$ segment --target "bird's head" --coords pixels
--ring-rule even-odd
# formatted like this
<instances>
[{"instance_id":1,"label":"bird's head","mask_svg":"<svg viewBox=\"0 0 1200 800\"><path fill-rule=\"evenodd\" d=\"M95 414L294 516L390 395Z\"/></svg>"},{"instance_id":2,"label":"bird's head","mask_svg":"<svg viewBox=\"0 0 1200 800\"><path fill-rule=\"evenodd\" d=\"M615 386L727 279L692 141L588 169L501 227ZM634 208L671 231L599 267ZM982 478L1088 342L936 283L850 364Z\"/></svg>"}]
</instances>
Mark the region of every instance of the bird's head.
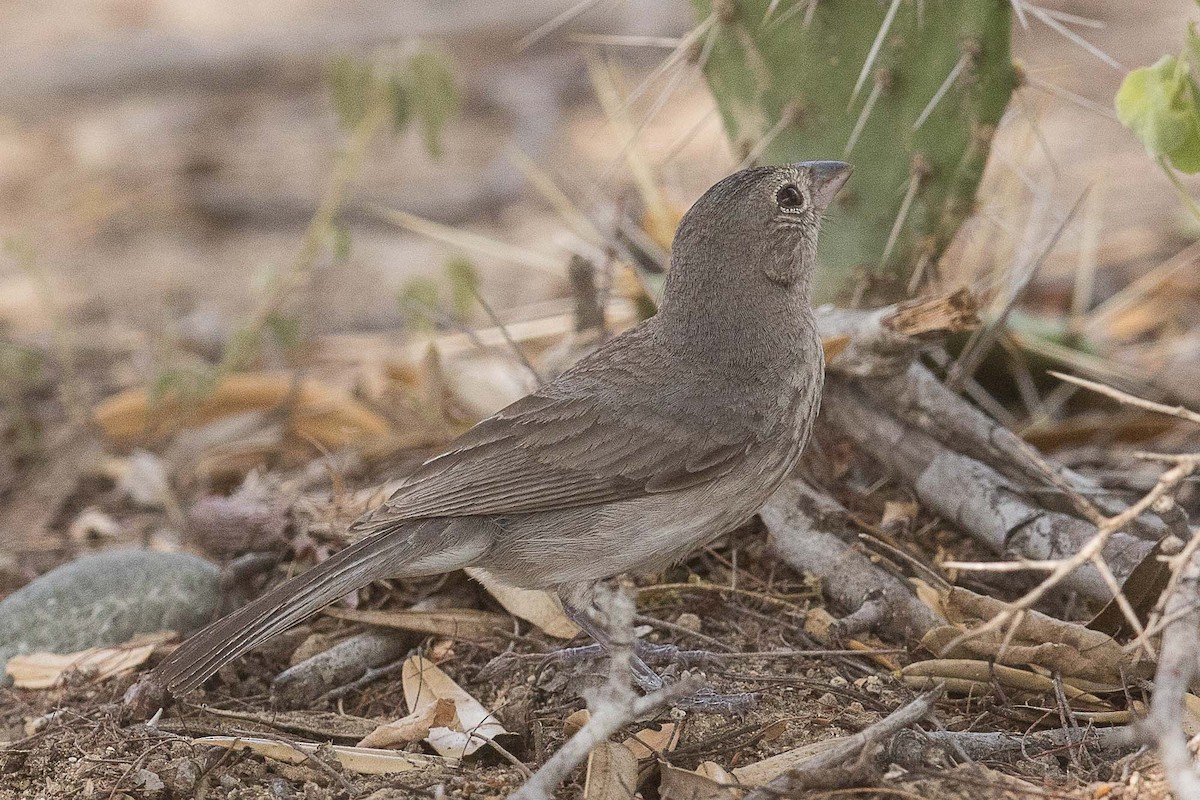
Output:
<instances>
[{"instance_id":1,"label":"bird's head","mask_svg":"<svg viewBox=\"0 0 1200 800\"><path fill-rule=\"evenodd\" d=\"M850 176L852 167L841 161L811 161L785 165L749 168L733 174L716 183L696 201L680 223L673 247L672 272L689 283L693 279L721 283L721 277L745 280L761 277L783 287L808 283L815 264L816 246L823 215ZM668 282L667 297L673 288Z\"/></svg>"}]
</instances>

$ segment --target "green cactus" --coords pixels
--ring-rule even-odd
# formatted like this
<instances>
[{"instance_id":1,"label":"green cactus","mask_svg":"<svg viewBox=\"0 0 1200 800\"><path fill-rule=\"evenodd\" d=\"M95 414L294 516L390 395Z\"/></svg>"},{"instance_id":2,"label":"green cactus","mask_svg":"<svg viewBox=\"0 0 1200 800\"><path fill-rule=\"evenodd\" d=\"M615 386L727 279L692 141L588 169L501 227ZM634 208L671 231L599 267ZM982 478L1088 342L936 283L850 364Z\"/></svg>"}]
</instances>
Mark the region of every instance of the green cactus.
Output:
<instances>
[{"instance_id":1,"label":"green cactus","mask_svg":"<svg viewBox=\"0 0 1200 800\"><path fill-rule=\"evenodd\" d=\"M813 159L845 159L857 168L834 213L838 221L823 231L822 264L815 289L818 302L842 300L854 294L885 302L904 296L914 273L934 263L970 212L994 131L1017 82L1009 51L1011 7L1005 0L692 0L698 18L712 27L697 43L707 79L736 152L753 162L782 163Z\"/></svg>"}]
</instances>

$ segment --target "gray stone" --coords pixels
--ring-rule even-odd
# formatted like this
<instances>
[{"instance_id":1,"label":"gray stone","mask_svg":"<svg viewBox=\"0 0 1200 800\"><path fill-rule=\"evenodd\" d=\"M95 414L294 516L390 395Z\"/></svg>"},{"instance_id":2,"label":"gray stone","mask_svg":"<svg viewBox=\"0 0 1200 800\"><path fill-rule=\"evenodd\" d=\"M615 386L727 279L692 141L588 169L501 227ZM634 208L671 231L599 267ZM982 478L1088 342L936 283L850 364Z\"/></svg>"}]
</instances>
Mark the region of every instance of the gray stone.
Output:
<instances>
[{"instance_id":1,"label":"gray stone","mask_svg":"<svg viewBox=\"0 0 1200 800\"><path fill-rule=\"evenodd\" d=\"M82 557L52 570L0 601L0 665L6 664L10 656L33 652L71 653L92 647L117 645L138 634L170 629L187 636L211 619L219 601L219 569L213 563L189 554L156 552L134 549L119 549ZM11 681L5 673L0 682L5 686Z\"/></svg>"}]
</instances>

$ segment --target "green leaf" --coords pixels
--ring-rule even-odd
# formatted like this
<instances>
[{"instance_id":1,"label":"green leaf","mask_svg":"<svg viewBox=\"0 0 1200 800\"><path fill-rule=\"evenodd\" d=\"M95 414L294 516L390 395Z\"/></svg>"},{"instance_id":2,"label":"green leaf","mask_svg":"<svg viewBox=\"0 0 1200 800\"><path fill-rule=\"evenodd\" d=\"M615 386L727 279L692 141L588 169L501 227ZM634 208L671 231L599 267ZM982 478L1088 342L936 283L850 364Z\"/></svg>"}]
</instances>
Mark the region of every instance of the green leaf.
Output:
<instances>
[{"instance_id":1,"label":"green leaf","mask_svg":"<svg viewBox=\"0 0 1200 800\"><path fill-rule=\"evenodd\" d=\"M41 355L33 349L6 342L0 342L0 379L22 389L35 383L41 379L43 368L43 360Z\"/></svg>"},{"instance_id":2,"label":"green leaf","mask_svg":"<svg viewBox=\"0 0 1200 800\"><path fill-rule=\"evenodd\" d=\"M406 128L412 117L412 109L411 88L406 76L401 74L394 74L388 77L388 99L394 131L399 132Z\"/></svg>"},{"instance_id":3,"label":"green leaf","mask_svg":"<svg viewBox=\"0 0 1200 800\"><path fill-rule=\"evenodd\" d=\"M470 260L462 257L458 257L447 260L445 268L451 289L454 315L460 320L465 319L474 305L479 294L480 279L477 272Z\"/></svg>"},{"instance_id":4,"label":"green leaf","mask_svg":"<svg viewBox=\"0 0 1200 800\"><path fill-rule=\"evenodd\" d=\"M419 123L426 148L432 156L438 157L442 154L441 137L447 123L457 114L460 103L459 92L449 65L442 57L430 52L419 52L410 58L407 65L409 96L412 114Z\"/></svg>"},{"instance_id":5,"label":"green leaf","mask_svg":"<svg viewBox=\"0 0 1200 800\"><path fill-rule=\"evenodd\" d=\"M259 331L245 327L234 331L226 346L226 351L223 361L233 371L245 369L258 357L262 343Z\"/></svg>"},{"instance_id":6,"label":"green leaf","mask_svg":"<svg viewBox=\"0 0 1200 800\"><path fill-rule=\"evenodd\" d=\"M401 289L398 296L399 309L408 319L411 327L425 329L432 327L432 322L440 306L439 286L434 280L424 277L418 277L409 280Z\"/></svg>"},{"instance_id":7,"label":"green leaf","mask_svg":"<svg viewBox=\"0 0 1200 800\"><path fill-rule=\"evenodd\" d=\"M159 404L170 396L186 404L197 403L209 396L217 386L217 370L207 365L180 365L160 371L150 385L149 396L152 405Z\"/></svg>"},{"instance_id":8,"label":"green leaf","mask_svg":"<svg viewBox=\"0 0 1200 800\"><path fill-rule=\"evenodd\" d=\"M338 262L345 262L350 258L352 247L352 239L349 229L342 224L334 223L331 227L330 233L331 245L334 259Z\"/></svg>"},{"instance_id":9,"label":"green leaf","mask_svg":"<svg viewBox=\"0 0 1200 800\"><path fill-rule=\"evenodd\" d=\"M1187 55L1190 67L1193 72L1200 70L1200 35L1197 34L1197 26L1195 22L1190 22L1188 26L1187 43ZM1197 4L1200 5L1200 0L1197 0Z\"/></svg>"},{"instance_id":10,"label":"green leaf","mask_svg":"<svg viewBox=\"0 0 1200 800\"><path fill-rule=\"evenodd\" d=\"M276 313L268 316L265 321L267 327L278 345L286 351L294 350L302 343L302 332L300 320L294 316Z\"/></svg>"},{"instance_id":11,"label":"green leaf","mask_svg":"<svg viewBox=\"0 0 1200 800\"><path fill-rule=\"evenodd\" d=\"M352 129L361 121L367 110L374 78L372 65L350 57L339 57L332 60L329 67L329 80L332 102L340 123L347 130Z\"/></svg>"},{"instance_id":12,"label":"green leaf","mask_svg":"<svg viewBox=\"0 0 1200 800\"><path fill-rule=\"evenodd\" d=\"M1115 98L1115 105L1120 121L1138 137L1152 157L1164 157L1178 170L1188 173L1200 172L1200 108L1197 101L1200 94L1186 62L1168 54L1152 66L1132 71L1125 78Z\"/></svg>"}]
</instances>

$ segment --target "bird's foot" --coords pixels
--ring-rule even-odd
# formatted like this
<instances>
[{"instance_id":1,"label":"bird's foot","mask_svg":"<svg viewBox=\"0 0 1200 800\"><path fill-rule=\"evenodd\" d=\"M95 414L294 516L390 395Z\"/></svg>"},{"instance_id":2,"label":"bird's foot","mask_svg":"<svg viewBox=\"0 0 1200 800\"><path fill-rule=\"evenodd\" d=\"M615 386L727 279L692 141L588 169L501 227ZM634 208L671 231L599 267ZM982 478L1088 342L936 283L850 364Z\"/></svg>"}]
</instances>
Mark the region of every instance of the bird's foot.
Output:
<instances>
[{"instance_id":1,"label":"bird's foot","mask_svg":"<svg viewBox=\"0 0 1200 800\"><path fill-rule=\"evenodd\" d=\"M719 659L712 653L704 650L682 650L673 645L648 643L641 640L635 640L630 664L634 682L640 689L648 694L663 689L667 681L650 667L648 663L669 664L674 668L683 668L713 664ZM675 700L672 705L683 710L731 715L740 715L750 710L758 702L758 695L754 693L719 694L708 688L703 688L694 695ZM607 654L603 647L597 644L561 649L546 656L546 660L553 660L563 663L580 663Z\"/></svg>"},{"instance_id":2,"label":"bird's foot","mask_svg":"<svg viewBox=\"0 0 1200 800\"><path fill-rule=\"evenodd\" d=\"M693 695L673 702L674 707L684 710L720 714L728 716L736 716L745 714L757 705L759 698L757 693L743 693L719 694L708 688L703 688Z\"/></svg>"},{"instance_id":3,"label":"bird's foot","mask_svg":"<svg viewBox=\"0 0 1200 800\"><path fill-rule=\"evenodd\" d=\"M690 696L686 696L673 701L671 706L683 710L721 714L731 716L745 714L757 704L760 695L753 693L719 694L705 686ZM664 678L646 667L644 673L635 666L633 671L635 683L648 694L663 689L667 682Z\"/></svg>"}]
</instances>

